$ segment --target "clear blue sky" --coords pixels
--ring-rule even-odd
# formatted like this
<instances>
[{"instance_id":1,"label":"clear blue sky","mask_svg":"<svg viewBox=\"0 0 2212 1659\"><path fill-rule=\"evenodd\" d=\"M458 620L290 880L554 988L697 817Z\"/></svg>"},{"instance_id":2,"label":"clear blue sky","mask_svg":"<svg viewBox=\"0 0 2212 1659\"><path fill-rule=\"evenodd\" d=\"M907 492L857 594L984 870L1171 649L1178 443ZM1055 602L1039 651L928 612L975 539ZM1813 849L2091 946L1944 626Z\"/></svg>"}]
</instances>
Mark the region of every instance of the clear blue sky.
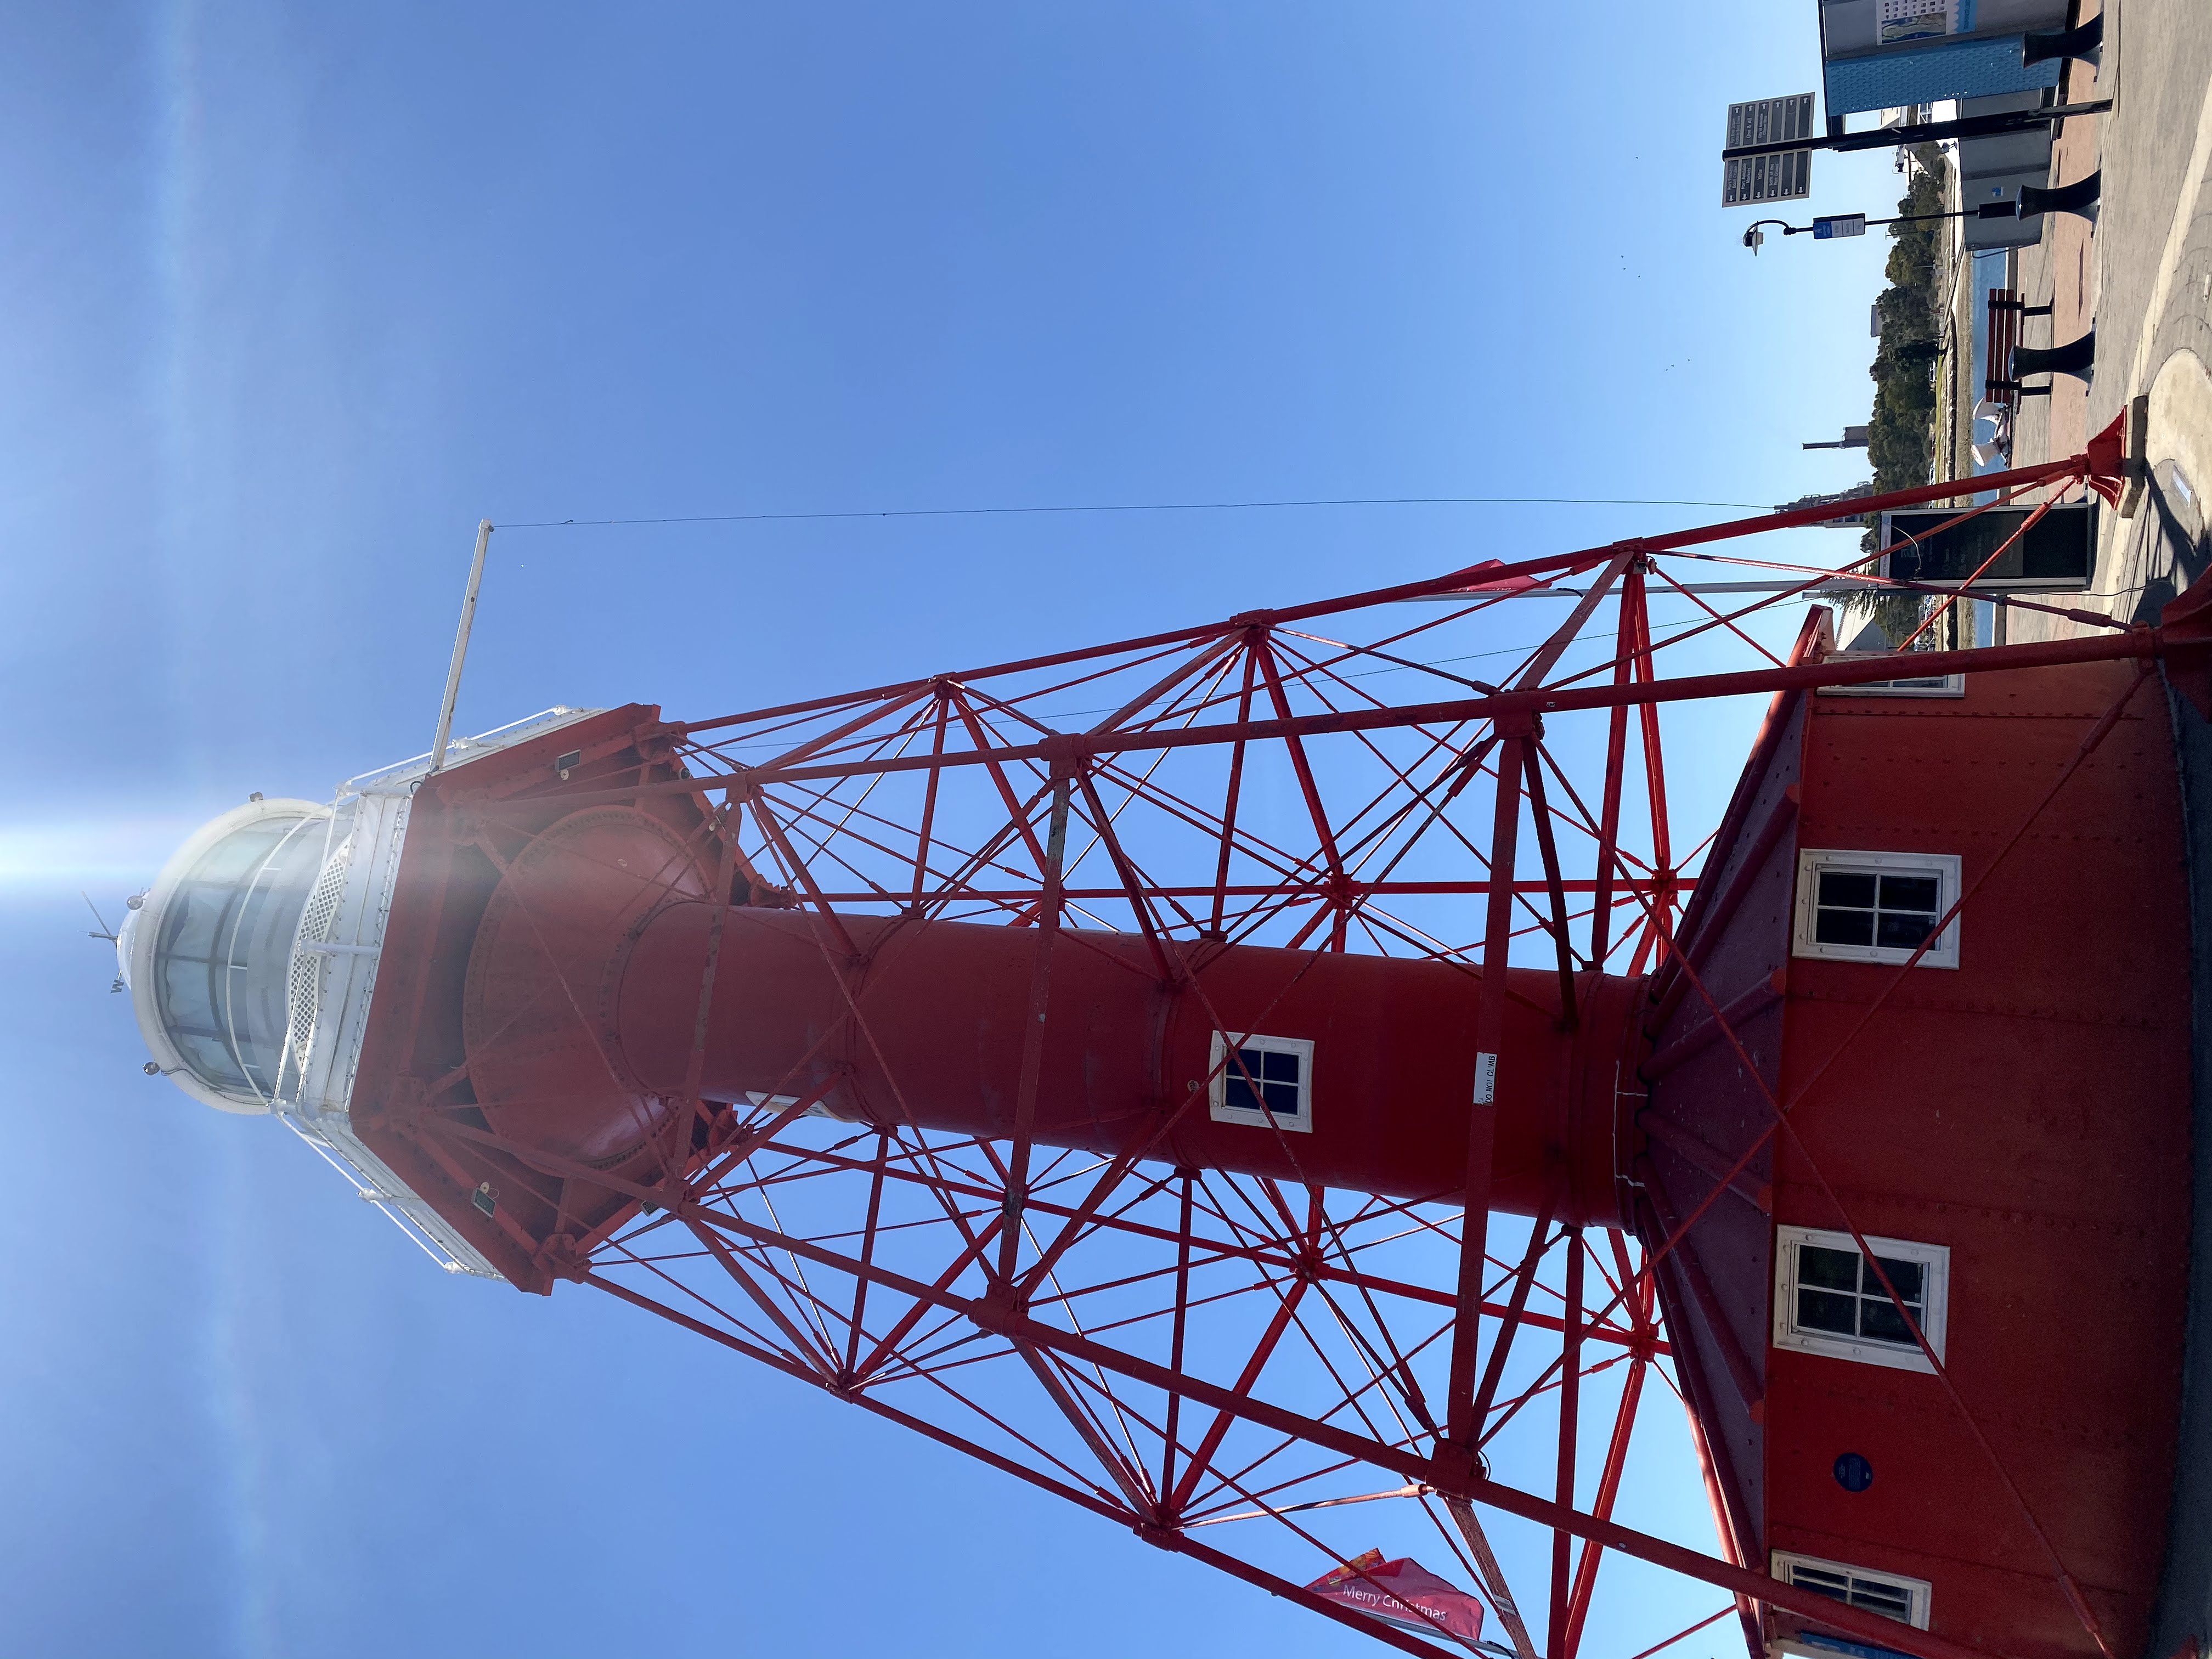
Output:
<instances>
[{"instance_id":1,"label":"clear blue sky","mask_svg":"<svg viewBox=\"0 0 2212 1659\"><path fill-rule=\"evenodd\" d=\"M0 623L9 696L0 825L0 1023L12 1196L0 1225L0 1644L11 1655L329 1656L1362 1653L1365 1644L598 1298L533 1298L440 1275L273 1123L218 1118L138 1073L142 1051L76 890L113 910L194 823L253 791L325 797L337 779L426 746L476 520L1428 495L1659 496L1768 502L1860 477L1859 457L1797 448L1867 416L1867 316L1886 242L1740 249L1715 161L1725 102L1814 84L1813 8L1290 3L285 8L236 3L11 8L0 15ZM460 723L485 727L548 705L649 700L692 716L1717 516L1698 510L1455 507L505 532L497 537ZM1814 210L1883 210L1897 183L1884 155L1822 161ZM1585 1651L1624 1659L1644 1624L1603 1607ZM1698 1499L1673 1489L1632 1500L1655 1525Z\"/></svg>"}]
</instances>

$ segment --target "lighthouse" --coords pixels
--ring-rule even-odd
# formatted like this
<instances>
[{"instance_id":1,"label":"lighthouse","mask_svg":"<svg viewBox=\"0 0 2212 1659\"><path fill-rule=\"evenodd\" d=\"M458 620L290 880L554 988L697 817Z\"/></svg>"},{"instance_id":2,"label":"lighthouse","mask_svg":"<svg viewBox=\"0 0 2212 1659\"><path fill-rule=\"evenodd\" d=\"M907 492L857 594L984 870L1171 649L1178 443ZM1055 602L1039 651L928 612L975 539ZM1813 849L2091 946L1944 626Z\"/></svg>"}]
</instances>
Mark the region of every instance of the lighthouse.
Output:
<instances>
[{"instance_id":1,"label":"lighthouse","mask_svg":"<svg viewBox=\"0 0 2212 1659\"><path fill-rule=\"evenodd\" d=\"M151 1069L211 1107L285 1118L451 1267L539 1295L593 1288L1408 1652L1461 1652L1474 1638L1305 1583L1360 1581L1362 1504L1418 1505L1516 1659L1571 1659L1607 1558L1626 1554L1703 1581L1755 1652L2163 1658L2203 1632L2188 1469L2192 1231L2191 842L2175 732L2198 718L2208 635L2194 592L2154 626L2113 626L2051 593L1995 596L2051 638L1972 651L1841 648L1834 596L1876 581L1955 606L1962 587L1813 568L1721 618L1739 635L1789 606L1795 646L1717 672L1673 672L1687 631L1654 620L1680 597L1743 536L1817 521L1818 508L1569 554L1472 566L1407 586L701 720L644 705L550 713L348 784L333 802L254 799L204 827L136 903L119 946ZM1715 1533L1700 1550L1614 1520L1648 1375L1682 1393ZM1509 674L1476 680L1431 641L1566 602ZM1667 749L1668 707L1732 697L1764 711L1747 754ZM2120 461L2111 434L2086 456L1980 481L2022 503L2112 488ZM1736 780L1717 824L1675 825L1665 790L1690 767ZM1243 1541L1272 1526L1311 1552L1303 1576Z\"/></svg>"}]
</instances>

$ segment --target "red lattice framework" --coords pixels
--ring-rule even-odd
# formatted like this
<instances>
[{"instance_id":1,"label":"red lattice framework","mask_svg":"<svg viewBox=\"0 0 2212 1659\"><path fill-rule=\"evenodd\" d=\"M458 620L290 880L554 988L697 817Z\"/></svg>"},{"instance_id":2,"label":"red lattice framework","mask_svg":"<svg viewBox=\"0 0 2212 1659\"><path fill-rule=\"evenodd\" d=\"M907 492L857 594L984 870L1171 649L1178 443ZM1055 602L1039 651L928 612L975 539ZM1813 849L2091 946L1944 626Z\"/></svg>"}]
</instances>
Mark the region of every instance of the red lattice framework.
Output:
<instances>
[{"instance_id":1,"label":"red lattice framework","mask_svg":"<svg viewBox=\"0 0 2212 1659\"><path fill-rule=\"evenodd\" d=\"M1969 1650L1773 1580L1746 1563L1627 1527L1613 1519L1634 1452L1656 1421L1682 1444L1652 1270L1725 1182L1662 1238L1516 1218L1170 1165L1140 1146L1111 1159L1034 1144L1035 1046L1009 1139L994 1141L820 1116L813 1094L762 1095L749 1113L719 1113L710 1152L657 1187L624 1188L643 1207L588 1249L584 1282L1408 1653L1459 1651L1454 1638L1386 1626L1298 1588L1361 1550L1378 1530L1474 1587L1493 1610L1501 1652L1574 1659L1606 1560L1623 1557L1705 1582L1727 1599L1703 1624L1768 1601L1862 1640L1946 1659ZM1082 950L1091 929L1142 937L1163 983L1182 972L1173 942L1210 939L1425 957L1464 969L1479 1029L1498 1029L1508 957L1556 966L1569 1020L1583 975L1666 969L1702 844L1671 823L1661 707L1893 678L1895 662L1826 659L1820 610L1786 643L1805 593L1858 574L1701 549L1822 519L1832 507L1448 574L1428 581L678 727L690 788L714 805L711 827L758 872L754 900L804 908L830 960L854 956L841 917L858 913L995 922L1037 935L1032 1008L1048 1006L1055 951ZM2086 628L2080 638L1912 657L1915 675L2161 654L2158 631L2014 598ZM2109 435L2103 452L1979 481L2004 500L2111 487L2119 460ZM1440 1176L1440 1190L1486 1192L1487 1107L1475 1107L1469 1170ZM1940 485L1851 505L1871 509L1942 499ZM848 991L845 1019L867 1041L867 998ZM1527 594L1577 584L1564 623L1558 599ZM1772 591L1717 593L1721 575Z\"/></svg>"}]
</instances>

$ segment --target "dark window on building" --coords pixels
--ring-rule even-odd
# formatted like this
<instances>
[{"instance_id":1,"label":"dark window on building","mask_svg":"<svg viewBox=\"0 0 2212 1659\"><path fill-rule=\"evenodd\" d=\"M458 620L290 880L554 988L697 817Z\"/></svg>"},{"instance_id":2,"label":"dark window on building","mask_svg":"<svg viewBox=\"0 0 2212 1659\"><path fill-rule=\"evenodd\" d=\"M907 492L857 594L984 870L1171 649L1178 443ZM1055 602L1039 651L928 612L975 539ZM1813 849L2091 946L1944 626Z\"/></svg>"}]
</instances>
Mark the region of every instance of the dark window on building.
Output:
<instances>
[{"instance_id":1,"label":"dark window on building","mask_svg":"<svg viewBox=\"0 0 2212 1659\"><path fill-rule=\"evenodd\" d=\"M1796 1325L1800 1330L1818 1331L1850 1339L1888 1343L1917 1349L1918 1345L1865 1258L1853 1252L1809 1244L1798 1246ZM1924 1268L1920 1262L1876 1257L1915 1326L1924 1324Z\"/></svg>"},{"instance_id":2,"label":"dark window on building","mask_svg":"<svg viewBox=\"0 0 2212 1659\"><path fill-rule=\"evenodd\" d=\"M1296 1116L1301 1109L1302 1056L1297 1054L1240 1047L1224 1079L1224 1104L1235 1109L1256 1110L1262 1098L1267 1109L1285 1116ZM1261 1098L1255 1099L1255 1085Z\"/></svg>"},{"instance_id":3,"label":"dark window on building","mask_svg":"<svg viewBox=\"0 0 2212 1659\"><path fill-rule=\"evenodd\" d=\"M1800 849L1792 951L1800 956L1870 963L1912 963L1927 969L1955 969L1960 966L1959 921L1954 918L1936 931L1962 893L1960 858L1956 854L1863 850Z\"/></svg>"},{"instance_id":4,"label":"dark window on building","mask_svg":"<svg viewBox=\"0 0 2212 1659\"><path fill-rule=\"evenodd\" d=\"M1941 910L1941 878L1936 873L1893 873L1831 868L1819 872L1814 936L1819 944L1915 950L1933 934Z\"/></svg>"},{"instance_id":5,"label":"dark window on building","mask_svg":"<svg viewBox=\"0 0 2212 1659\"><path fill-rule=\"evenodd\" d=\"M1216 1121L1255 1127L1268 1132L1310 1133L1313 1126L1313 1077L1315 1043L1310 1038L1216 1031L1209 1049L1209 1114Z\"/></svg>"}]
</instances>

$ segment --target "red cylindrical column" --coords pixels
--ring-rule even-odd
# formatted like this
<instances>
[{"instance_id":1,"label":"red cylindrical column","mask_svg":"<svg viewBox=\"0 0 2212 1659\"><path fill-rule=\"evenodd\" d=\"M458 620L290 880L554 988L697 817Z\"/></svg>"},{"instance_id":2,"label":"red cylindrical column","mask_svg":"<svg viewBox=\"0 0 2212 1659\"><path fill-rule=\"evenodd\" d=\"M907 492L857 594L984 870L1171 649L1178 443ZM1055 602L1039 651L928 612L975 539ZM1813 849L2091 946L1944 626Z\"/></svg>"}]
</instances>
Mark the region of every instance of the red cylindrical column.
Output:
<instances>
[{"instance_id":1,"label":"red cylindrical column","mask_svg":"<svg viewBox=\"0 0 2212 1659\"><path fill-rule=\"evenodd\" d=\"M1067 930L1053 938L1034 1131L1037 1142L1112 1155L1154 1140L1163 1160L1405 1198L1460 1200L1477 1062L1474 1018L1480 975L1437 963L1212 944L1171 946L1191 971L1182 983L1164 984L1146 942L1133 935ZM1013 1128L1041 933L1036 929L851 915L841 919L860 954L847 963L818 919L801 911L742 908L728 911L705 1032L702 1092L712 1099L805 1093L830 1081L825 1107L846 1118L994 1137ZM1498 1070L1495 1176L1485 1207L1532 1215L1558 1183L1561 1220L1620 1225L1615 1179L1635 1088L1629 1017L1637 981L1589 973L1578 982L1579 1027L1562 1030L1556 974L1511 969L1507 1029ZM699 992L716 905L695 902L665 906L641 929L608 982L611 1043L640 1090L682 1093L699 1027ZM1310 1042L1304 1120L1223 1121L1215 1111L1216 1030Z\"/></svg>"}]
</instances>

